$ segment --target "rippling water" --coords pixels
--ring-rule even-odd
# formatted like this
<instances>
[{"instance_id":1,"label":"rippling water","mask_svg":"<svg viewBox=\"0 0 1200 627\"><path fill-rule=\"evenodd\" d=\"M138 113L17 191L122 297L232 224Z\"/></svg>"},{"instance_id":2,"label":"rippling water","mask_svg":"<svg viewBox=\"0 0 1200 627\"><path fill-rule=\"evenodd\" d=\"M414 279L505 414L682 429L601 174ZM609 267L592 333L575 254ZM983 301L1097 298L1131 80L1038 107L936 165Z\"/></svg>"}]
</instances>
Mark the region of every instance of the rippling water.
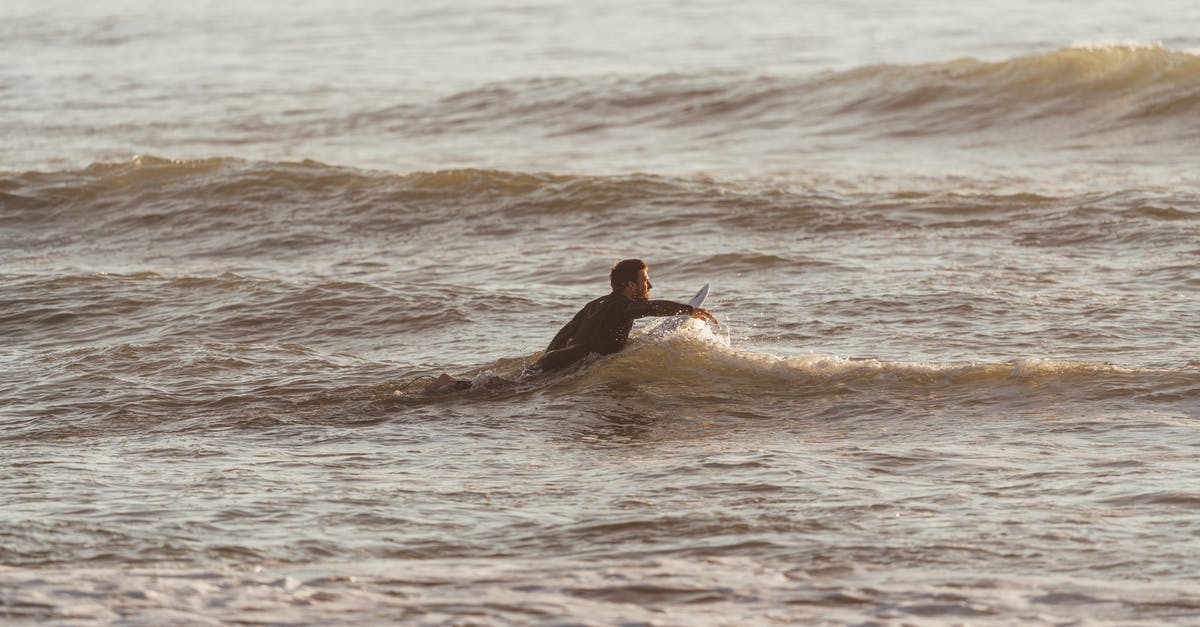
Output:
<instances>
[{"instance_id":1,"label":"rippling water","mask_svg":"<svg viewBox=\"0 0 1200 627\"><path fill-rule=\"evenodd\" d=\"M112 0L79 7L53 1L17 6L1 31L0 109L0 618L15 623L759 624L1188 623L1199 621L1200 324L1195 321L1200 264L1200 185L1189 157L1200 132L1200 61L1191 4L1106 5L1089 12L1025 1L990 7L669 3L406 3L192 4L148 9ZM663 339L636 335L627 349L556 378L506 386L582 304L606 291L609 264L634 255L649 261L657 298L684 300L706 282L719 329L693 322ZM418 390L442 370L474 380L470 390L428 397Z\"/></svg>"}]
</instances>

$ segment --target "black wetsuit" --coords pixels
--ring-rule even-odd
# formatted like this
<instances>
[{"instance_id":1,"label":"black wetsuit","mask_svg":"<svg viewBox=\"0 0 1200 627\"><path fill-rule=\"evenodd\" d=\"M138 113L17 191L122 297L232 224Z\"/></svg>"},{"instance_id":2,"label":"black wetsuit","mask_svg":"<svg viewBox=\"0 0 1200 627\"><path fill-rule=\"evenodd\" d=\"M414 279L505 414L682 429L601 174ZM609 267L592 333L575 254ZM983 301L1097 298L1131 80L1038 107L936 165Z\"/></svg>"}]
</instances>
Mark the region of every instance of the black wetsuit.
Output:
<instances>
[{"instance_id":1,"label":"black wetsuit","mask_svg":"<svg viewBox=\"0 0 1200 627\"><path fill-rule=\"evenodd\" d=\"M627 342L634 320L645 317L690 314L697 309L689 305L663 300L630 300L620 293L614 292L588 303L555 335L534 368L544 373L562 369L579 361L591 353L610 354L621 350Z\"/></svg>"}]
</instances>

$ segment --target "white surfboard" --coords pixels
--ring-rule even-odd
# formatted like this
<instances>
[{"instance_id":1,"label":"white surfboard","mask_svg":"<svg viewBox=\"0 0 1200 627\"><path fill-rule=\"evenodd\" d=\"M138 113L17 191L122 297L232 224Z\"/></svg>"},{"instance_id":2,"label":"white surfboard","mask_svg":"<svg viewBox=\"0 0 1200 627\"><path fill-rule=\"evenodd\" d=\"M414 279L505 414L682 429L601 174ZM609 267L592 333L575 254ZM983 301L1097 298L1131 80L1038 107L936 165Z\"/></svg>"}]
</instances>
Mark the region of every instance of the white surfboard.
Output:
<instances>
[{"instance_id":1,"label":"white surfboard","mask_svg":"<svg viewBox=\"0 0 1200 627\"><path fill-rule=\"evenodd\" d=\"M688 320L691 316L684 314L668 317L647 328L644 334L647 339L659 338L676 329ZM693 307L700 307L705 300L709 292L710 284L706 284L686 303Z\"/></svg>"}]
</instances>

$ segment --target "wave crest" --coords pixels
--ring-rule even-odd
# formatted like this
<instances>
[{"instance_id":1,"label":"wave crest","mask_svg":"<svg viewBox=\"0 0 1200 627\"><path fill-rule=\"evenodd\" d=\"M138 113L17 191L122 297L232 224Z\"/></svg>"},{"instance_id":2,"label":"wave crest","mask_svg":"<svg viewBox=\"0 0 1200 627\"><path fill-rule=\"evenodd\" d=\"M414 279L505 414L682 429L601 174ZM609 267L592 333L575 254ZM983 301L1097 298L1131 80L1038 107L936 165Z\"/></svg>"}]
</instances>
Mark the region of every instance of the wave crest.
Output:
<instances>
[{"instance_id":1,"label":"wave crest","mask_svg":"<svg viewBox=\"0 0 1200 627\"><path fill-rule=\"evenodd\" d=\"M985 62L970 58L944 63L915 66L876 66L828 76L821 90L839 105L832 111L838 115L865 114L893 121L887 128L892 135L929 135L939 133L973 133L985 128L1017 129L1049 119L1057 120L1056 134L1071 136L1090 130L1113 130L1138 122L1187 121L1200 111L1200 56L1160 47L1107 46L1063 49L1056 52L996 62ZM1179 128L1194 135L1194 129Z\"/></svg>"},{"instance_id":2,"label":"wave crest","mask_svg":"<svg viewBox=\"0 0 1200 627\"><path fill-rule=\"evenodd\" d=\"M1003 397L1041 391L1052 393L1089 395L1103 389L1108 399L1115 395L1149 399L1168 390L1195 390L1200 384L1200 374L1193 369L1143 369L1102 362L1029 357L1000 362L936 363L898 361L819 354L779 356L731 344L728 336L697 323L690 323L663 340L653 342L637 336L625 352L599 361L586 376L590 382L637 381L681 386L683 395L716 387L752 396L801 397L859 393L899 398L934 393L944 397Z\"/></svg>"}]
</instances>

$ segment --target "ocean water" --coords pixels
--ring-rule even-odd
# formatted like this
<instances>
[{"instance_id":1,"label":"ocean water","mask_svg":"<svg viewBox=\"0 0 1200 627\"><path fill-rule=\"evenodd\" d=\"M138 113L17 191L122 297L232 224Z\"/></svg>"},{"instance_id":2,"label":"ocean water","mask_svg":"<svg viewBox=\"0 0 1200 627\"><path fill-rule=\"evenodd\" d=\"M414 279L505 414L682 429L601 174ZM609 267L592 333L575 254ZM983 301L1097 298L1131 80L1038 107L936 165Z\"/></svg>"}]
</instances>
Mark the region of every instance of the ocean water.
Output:
<instances>
[{"instance_id":1,"label":"ocean water","mask_svg":"<svg viewBox=\"0 0 1200 627\"><path fill-rule=\"evenodd\" d=\"M0 623L13 624L745 625L750 624L1198 624L1200 617L1200 180L1195 155L1200 129L1200 8L1189 2L900 3L456 1L167 2L19 0L0 9L0 406ZM685 300L706 282L719 328L692 322L664 338L636 334L626 350L549 379L508 385L582 304L606 292L609 265L628 256L647 260L658 298ZM423 385L443 370L473 380L470 390L425 396Z\"/></svg>"}]
</instances>

